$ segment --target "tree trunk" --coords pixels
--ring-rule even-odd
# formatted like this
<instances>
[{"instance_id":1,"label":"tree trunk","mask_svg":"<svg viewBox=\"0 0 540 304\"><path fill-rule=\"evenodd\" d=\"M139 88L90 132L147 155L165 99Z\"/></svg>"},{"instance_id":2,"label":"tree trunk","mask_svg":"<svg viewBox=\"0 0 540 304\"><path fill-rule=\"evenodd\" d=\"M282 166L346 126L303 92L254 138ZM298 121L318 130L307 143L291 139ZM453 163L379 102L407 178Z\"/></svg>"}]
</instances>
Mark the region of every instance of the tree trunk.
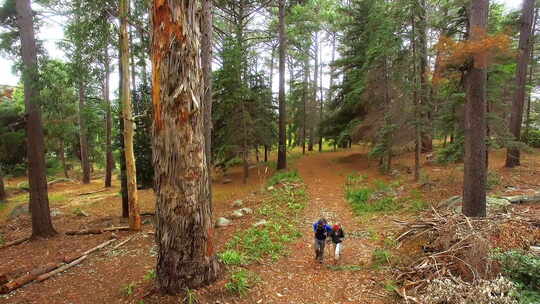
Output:
<instances>
[{"instance_id":1,"label":"tree trunk","mask_svg":"<svg viewBox=\"0 0 540 304\"><path fill-rule=\"evenodd\" d=\"M152 81L154 116L153 140L156 195L156 242L158 246L157 269L157 283L160 290L172 294L183 292L187 288L195 289L210 284L217 279L219 272L219 265L215 254L213 242L213 227L211 219L211 203L209 199L210 184L205 149L204 115L201 111L201 103L204 97L204 87L200 86L204 79L201 64L199 18L197 2L187 0L167 1L154 0L152 9L153 31L152 62L153 66Z\"/></svg>"},{"instance_id":2,"label":"tree trunk","mask_svg":"<svg viewBox=\"0 0 540 304\"><path fill-rule=\"evenodd\" d=\"M527 68L530 55L531 41L530 37L534 14L534 0L524 0L522 10L520 35L519 46L519 56L516 73L516 88L511 112L510 125L510 131L516 141L520 141L521 137L521 130L523 115L523 108L525 96L525 86L527 79ZM516 147L510 147L507 149L506 166L507 167L511 168L520 165L520 150Z\"/></svg>"},{"instance_id":3,"label":"tree trunk","mask_svg":"<svg viewBox=\"0 0 540 304\"><path fill-rule=\"evenodd\" d=\"M533 74L536 63L534 59L535 37L536 23L537 25L539 9L536 8L534 16L533 26L531 32L530 53L531 51L530 57L530 61L531 61L529 69L529 85L527 105L526 111L526 115L524 135L527 144L530 144L529 137L531 119L530 118L531 109L532 95L532 91L534 86L533 83Z\"/></svg>"},{"instance_id":4,"label":"tree trunk","mask_svg":"<svg viewBox=\"0 0 540 304\"><path fill-rule=\"evenodd\" d=\"M268 162L268 146L266 145L264 145L264 161L265 163Z\"/></svg>"},{"instance_id":5,"label":"tree trunk","mask_svg":"<svg viewBox=\"0 0 540 304\"><path fill-rule=\"evenodd\" d=\"M420 120L420 106L418 93L419 87L417 71L417 50L416 52L417 44L415 14L415 8L413 5L411 15L411 23L412 27L411 34L412 64L413 66L412 70L413 94L414 118L414 140L415 146L414 177L414 181L419 181L420 173L420 163L421 143Z\"/></svg>"},{"instance_id":6,"label":"tree trunk","mask_svg":"<svg viewBox=\"0 0 540 304\"><path fill-rule=\"evenodd\" d=\"M125 156L124 131L124 123L123 114L119 112L119 126L120 156L119 160L120 164L121 193L122 201L122 218L129 218L129 202L128 195L127 182L126 163ZM122 50L123 49L119 48L119 92L123 92L123 69L124 71L122 60ZM122 98L119 101L119 105L122 109Z\"/></svg>"},{"instance_id":7,"label":"tree trunk","mask_svg":"<svg viewBox=\"0 0 540 304\"><path fill-rule=\"evenodd\" d=\"M486 105L487 59L485 54L476 54L473 58L473 63L469 70L465 81L467 89L467 100L465 106L465 147L463 199L463 214L467 216L476 217L486 217L486 168L485 164L486 150L485 136L486 134L486 119L485 117ZM489 2L488 0L474 0L471 2L470 19L470 42L476 42L484 38L486 34L486 30Z\"/></svg>"},{"instance_id":8,"label":"tree trunk","mask_svg":"<svg viewBox=\"0 0 540 304\"><path fill-rule=\"evenodd\" d=\"M0 166L0 203L4 202L4 201L7 197L6 190L5 192L5 187L3 177L3 173L1 165Z\"/></svg>"},{"instance_id":9,"label":"tree trunk","mask_svg":"<svg viewBox=\"0 0 540 304\"><path fill-rule=\"evenodd\" d=\"M132 230L141 230L141 224L140 213L138 203L138 199L135 162L133 142L134 130L134 124L132 116L132 111L130 83L130 77L129 60L130 56L129 41L127 26L128 0L120 0L120 16L121 20L120 27L120 41L122 68L122 90L121 94L122 104L122 109L124 125L123 135L124 139L127 183L129 211L129 225Z\"/></svg>"},{"instance_id":10,"label":"tree trunk","mask_svg":"<svg viewBox=\"0 0 540 304\"><path fill-rule=\"evenodd\" d=\"M86 123L84 115L85 103L85 84L81 81L79 84L79 111L78 115L79 123L79 128L80 150L81 160L82 176L82 180L83 184L89 184L91 172L90 171L90 165L88 151L88 143L87 134Z\"/></svg>"},{"instance_id":11,"label":"tree trunk","mask_svg":"<svg viewBox=\"0 0 540 304\"><path fill-rule=\"evenodd\" d=\"M212 160L211 147L212 125L212 66L212 45L213 33L212 0L202 0L202 39L201 43L202 51L202 65L205 87L203 100L204 112L205 149L208 169L210 173L212 172L211 167Z\"/></svg>"},{"instance_id":12,"label":"tree trunk","mask_svg":"<svg viewBox=\"0 0 540 304\"><path fill-rule=\"evenodd\" d=\"M60 149L59 154L63 170L63 171L65 178L69 178L69 176L66 162L65 155L65 146L64 139L60 139Z\"/></svg>"},{"instance_id":13,"label":"tree trunk","mask_svg":"<svg viewBox=\"0 0 540 304\"><path fill-rule=\"evenodd\" d=\"M424 0L419 0L419 19L417 28L418 32L418 46L420 87L420 98L419 100L421 125L420 123L421 153L428 153L433 151L432 134L432 123L431 119L432 115L432 104L429 92L430 92L428 85L428 75L427 70L429 69L428 62L427 40L426 1Z\"/></svg>"},{"instance_id":14,"label":"tree trunk","mask_svg":"<svg viewBox=\"0 0 540 304\"><path fill-rule=\"evenodd\" d=\"M306 151L306 138L307 116L308 89L309 67L309 57L306 56L304 62L303 88L302 97L303 108L302 113L302 154L305 155Z\"/></svg>"},{"instance_id":15,"label":"tree trunk","mask_svg":"<svg viewBox=\"0 0 540 304\"><path fill-rule=\"evenodd\" d=\"M112 145L112 117L111 102L109 96L110 70L110 59L108 51L108 44L104 51L104 64L105 72L104 87L103 92L106 108L106 163L105 186L106 188L112 186L112 173L114 162L113 158Z\"/></svg>"},{"instance_id":16,"label":"tree trunk","mask_svg":"<svg viewBox=\"0 0 540 304\"><path fill-rule=\"evenodd\" d=\"M30 0L16 0L17 22L20 32L22 60L24 67L23 73L24 85L24 91L27 120L26 128L27 142L28 176L30 191L30 208L32 223L32 238L54 236L56 232L53 227L50 215L45 165L44 145L44 141L39 94L39 77L37 63L37 51L34 30L33 14Z\"/></svg>"},{"instance_id":17,"label":"tree trunk","mask_svg":"<svg viewBox=\"0 0 540 304\"><path fill-rule=\"evenodd\" d=\"M286 156L286 115L285 85L285 70L286 48L285 18L285 0L279 0L278 5L279 3L279 135L278 154L277 169L280 170L286 169L287 165Z\"/></svg>"}]
</instances>

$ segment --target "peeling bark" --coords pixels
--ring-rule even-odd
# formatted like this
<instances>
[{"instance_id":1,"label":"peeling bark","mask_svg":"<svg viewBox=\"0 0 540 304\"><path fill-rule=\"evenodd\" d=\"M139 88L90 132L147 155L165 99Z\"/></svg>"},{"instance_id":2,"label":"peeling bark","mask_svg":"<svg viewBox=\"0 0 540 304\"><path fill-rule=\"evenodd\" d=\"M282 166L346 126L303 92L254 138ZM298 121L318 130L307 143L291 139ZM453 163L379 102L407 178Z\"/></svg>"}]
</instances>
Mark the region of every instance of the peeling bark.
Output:
<instances>
[{"instance_id":1,"label":"peeling bark","mask_svg":"<svg viewBox=\"0 0 540 304\"><path fill-rule=\"evenodd\" d=\"M157 284L161 291L172 294L181 292L188 288L199 288L215 281L219 273L219 267L213 244L213 227L211 219L211 203L209 199L210 183L205 151L204 118L202 107L204 87L199 84L204 82L201 59L199 6L196 1L183 0L175 1L154 0L152 9L153 29L152 61L153 67L153 77L152 93L154 112L153 145L154 150L153 159L155 171L156 199L156 242L158 246L157 271Z\"/></svg>"}]
</instances>

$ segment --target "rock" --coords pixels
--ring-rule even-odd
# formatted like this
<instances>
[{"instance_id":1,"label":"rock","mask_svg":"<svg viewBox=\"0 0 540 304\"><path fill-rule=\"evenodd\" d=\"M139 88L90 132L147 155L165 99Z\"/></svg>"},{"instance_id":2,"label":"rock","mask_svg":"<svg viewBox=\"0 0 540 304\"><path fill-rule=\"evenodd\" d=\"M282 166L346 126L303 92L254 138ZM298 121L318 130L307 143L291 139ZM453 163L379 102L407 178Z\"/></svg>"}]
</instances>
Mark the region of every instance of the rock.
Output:
<instances>
[{"instance_id":1,"label":"rock","mask_svg":"<svg viewBox=\"0 0 540 304\"><path fill-rule=\"evenodd\" d=\"M510 201L504 198L487 197L486 199L487 209L487 213L491 215L497 213L506 212L511 203Z\"/></svg>"},{"instance_id":2,"label":"rock","mask_svg":"<svg viewBox=\"0 0 540 304\"><path fill-rule=\"evenodd\" d=\"M241 200L235 200L232 205L232 207L238 208L243 206L243 201Z\"/></svg>"},{"instance_id":3,"label":"rock","mask_svg":"<svg viewBox=\"0 0 540 304\"><path fill-rule=\"evenodd\" d=\"M271 191L275 189L273 186L271 186L266 189L269 191Z\"/></svg>"},{"instance_id":4,"label":"rock","mask_svg":"<svg viewBox=\"0 0 540 304\"><path fill-rule=\"evenodd\" d=\"M252 225L254 227L265 226L268 222L269 221L262 219L264 220L261 220L257 222Z\"/></svg>"},{"instance_id":5,"label":"rock","mask_svg":"<svg viewBox=\"0 0 540 304\"><path fill-rule=\"evenodd\" d=\"M228 219L224 217L217 218L215 226L218 227L225 227L231 225L231 221Z\"/></svg>"},{"instance_id":6,"label":"rock","mask_svg":"<svg viewBox=\"0 0 540 304\"><path fill-rule=\"evenodd\" d=\"M243 214L247 215L248 214L252 214L253 212L254 211L250 208L246 208L248 207L240 209L241 210Z\"/></svg>"},{"instance_id":7,"label":"rock","mask_svg":"<svg viewBox=\"0 0 540 304\"><path fill-rule=\"evenodd\" d=\"M54 217L57 216L65 214L61 211L57 209L51 209L50 214L52 214L50 215Z\"/></svg>"},{"instance_id":8,"label":"rock","mask_svg":"<svg viewBox=\"0 0 540 304\"><path fill-rule=\"evenodd\" d=\"M228 184L232 183L232 180L228 178L224 178L222 181L223 184Z\"/></svg>"},{"instance_id":9,"label":"rock","mask_svg":"<svg viewBox=\"0 0 540 304\"><path fill-rule=\"evenodd\" d=\"M25 214L29 214L29 205L27 204L23 204L16 207L11 211L9 215L9 219L13 219L18 217L21 215Z\"/></svg>"},{"instance_id":10,"label":"rock","mask_svg":"<svg viewBox=\"0 0 540 304\"><path fill-rule=\"evenodd\" d=\"M239 210L232 211L234 212L230 215L234 218L240 218L244 216L244 214L241 209L237 209Z\"/></svg>"},{"instance_id":11,"label":"rock","mask_svg":"<svg viewBox=\"0 0 540 304\"><path fill-rule=\"evenodd\" d=\"M454 196L440 203L439 207L444 208L450 209L454 209L456 206L462 202L462 197L460 196Z\"/></svg>"}]
</instances>

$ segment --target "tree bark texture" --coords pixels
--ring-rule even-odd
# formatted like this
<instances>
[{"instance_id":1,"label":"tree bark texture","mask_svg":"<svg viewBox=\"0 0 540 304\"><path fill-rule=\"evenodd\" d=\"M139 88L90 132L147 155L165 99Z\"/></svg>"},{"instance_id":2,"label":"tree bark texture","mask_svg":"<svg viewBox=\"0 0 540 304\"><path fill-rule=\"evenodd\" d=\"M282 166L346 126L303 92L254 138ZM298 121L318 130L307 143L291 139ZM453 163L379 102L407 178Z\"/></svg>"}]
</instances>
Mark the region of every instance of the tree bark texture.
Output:
<instances>
[{"instance_id":1,"label":"tree bark texture","mask_svg":"<svg viewBox=\"0 0 540 304\"><path fill-rule=\"evenodd\" d=\"M520 21L521 24L519 44L518 48L519 52L519 58L517 63L516 78L516 88L512 106L509 129L515 140L520 142L521 138L521 130L523 117L524 99L525 99L528 63L530 55L531 43L531 32L534 16L534 6L535 0L524 0L523 2L522 13ZM506 166L507 167L511 168L520 165L520 150L516 147L510 147L507 149Z\"/></svg>"},{"instance_id":2,"label":"tree bark texture","mask_svg":"<svg viewBox=\"0 0 540 304\"><path fill-rule=\"evenodd\" d=\"M206 159L210 175L211 171L211 165L212 161L211 148L212 124L212 99L213 95L212 86L212 52L213 30L213 24L212 9L213 5L212 0L202 0L202 39L201 43L202 51L202 66L205 86L203 102L204 114L204 124Z\"/></svg>"},{"instance_id":3,"label":"tree bark texture","mask_svg":"<svg viewBox=\"0 0 540 304\"><path fill-rule=\"evenodd\" d=\"M285 0L279 0L279 72L279 133L278 154L277 169L280 170L286 169L287 165L286 156L287 145L286 140L286 111L285 88L285 71L286 49L285 17Z\"/></svg>"},{"instance_id":4,"label":"tree bark texture","mask_svg":"<svg viewBox=\"0 0 540 304\"><path fill-rule=\"evenodd\" d=\"M79 96L79 111L78 115L79 129L80 151L81 160L82 176L82 184L90 184L90 174L91 176L88 148L88 143L86 123L84 115L85 107L85 84L81 81L79 84L78 92Z\"/></svg>"},{"instance_id":5,"label":"tree bark texture","mask_svg":"<svg viewBox=\"0 0 540 304\"><path fill-rule=\"evenodd\" d=\"M197 1L182 0L174 1L154 0L152 9L153 31L152 60L153 67L152 82L152 93L154 112L153 140L156 195L156 242L158 246L157 269L157 283L161 291L173 294L181 292L188 288L199 288L215 281L219 273L219 267L213 244L213 226L211 220L211 203L209 199L210 183L206 159L205 144L204 114L201 109L204 96L204 86L199 85L204 82L200 47L201 35Z\"/></svg>"},{"instance_id":6,"label":"tree bark texture","mask_svg":"<svg viewBox=\"0 0 540 304\"><path fill-rule=\"evenodd\" d=\"M465 145L464 174L463 199L463 214L467 216L476 217L482 217L486 216L486 145L485 141L486 131L486 93L487 71L487 56L483 53L478 53L473 56L473 61L467 73L466 83L467 93L467 100L465 106ZM474 42L485 39L488 14L489 0L474 0L471 2L470 19L470 41Z\"/></svg>"},{"instance_id":7,"label":"tree bark texture","mask_svg":"<svg viewBox=\"0 0 540 304\"><path fill-rule=\"evenodd\" d=\"M0 203L1 203L6 199L7 195L5 189L4 181L3 176L3 172L0 164Z\"/></svg>"},{"instance_id":8,"label":"tree bark texture","mask_svg":"<svg viewBox=\"0 0 540 304\"><path fill-rule=\"evenodd\" d=\"M27 141L28 176L30 191L30 207L32 223L32 238L54 236L56 232L53 227L50 214L47 185L44 149L44 141L38 85L39 78L37 64L37 52L34 28L33 17L30 0L16 0L17 23L20 31L22 60L24 67L23 71L25 103L27 119L26 129Z\"/></svg>"},{"instance_id":9,"label":"tree bark texture","mask_svg":"<svg viewBox=\"0 0 540 304\"><path fill-rule=\"evenodd\" d=\"M531 51L530 58L531 62L529 66L529 72L528 76L529 78L528 82L529 86L528 95L525 123L524 138L528 141L525 143L530 144L529 137L531 119L530 118L531 111L532 93L534 85L533 84L533 75L536 63L534 60L535 36L536 26L538 19L539 8L535 8L534 19L531 34L530 53Z\"/></svg>"},{"instance_id":10,"label":"tree bark texture","mask_svg":"<svg viewBox=\"0 0 540 304\"><path fill-rule=\"evenodd\" d=\"M418 181L420 177L420 155L421 151L420 112L421 114L418 90L422 90L420 89L418 79L423 75L417 75L417 46L416 23L415 19L414 6L411 16L411 40L413 75L412 74L413 90L414 120L414 130L415 134L414 138L415 148L414 177L414 181ZM422 69L420 69L420 73L422 73ZM420 91L420 95L423 93Z\"/></svg>"},{"instance_id":11,"label":"tree bark texture","mask_svg":"<svg viewBox=\"0 0 540 304\"><path fill-rule=\"evenodd\" d=\"M124 139L124 148L126 167L127 187L129 211L129 225L132 230L141 230L141 221L138 200L135 162L134 151L134 144L133 140L134 134L134 124L132 116L132 107L130 83L130 69L129 60L130 56L129 41L127 26L128 20L128 8L129 2L126 0L120 0L120 16L121 20L120 27L120 41L122 68L122 89L121 93L122 105L122 109L124 125L123 135Z\"/></svg>"},{"instance_id":12,"label":"tree bark texture","mask_svg":"<svg viewBox=\"0 0 540 304\"><path fill-rule=\"evenodd\" d=\"M105 183L105 187L112 187L112 173L114 162L112 148L112 114L111 103L109 95L110 75L110 59L108 51L108 44L104 51L104 60L105 76L103 89L103 93L105 102L106 110L106 166Z\"/></svg>"},{"instance_id":13,"label":"tree bark texture","mask_svg":"<svg viewBox=\"0 0 540 304\"><path fill-rule=\"evenodd\" d=\"M119 130L120 134L119 139L121 152L119 161L120 165L120 174L122 205L122 218L129 218L129 205L127 185L127 178L126 169L125 152L124 135L123 137L124 129L124 122L123 115L121 112L119 115ZM119 69L119 92L123 92L123 78L122 74L124 69L122 62L122 48L119 48L119 63L118 61ZM120 106L122 108L122 99L119 100Z\"/></svg>"}]
</instances>

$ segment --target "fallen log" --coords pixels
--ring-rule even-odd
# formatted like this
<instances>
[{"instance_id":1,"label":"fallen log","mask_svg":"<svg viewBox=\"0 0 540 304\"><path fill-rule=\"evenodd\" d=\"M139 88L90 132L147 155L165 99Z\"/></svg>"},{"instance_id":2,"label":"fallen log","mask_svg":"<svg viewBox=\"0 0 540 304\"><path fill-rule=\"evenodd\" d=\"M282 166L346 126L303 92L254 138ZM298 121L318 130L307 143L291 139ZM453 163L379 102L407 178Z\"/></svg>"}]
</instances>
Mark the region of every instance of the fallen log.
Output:
<instances>
[{"instance_id":1,"label":"fallen log","mask_svg":"<svg viewBox=\"0 0 540 304\"><path fill-rule=\"evenodd\" d=\"M81 254L71 255L73 256L68 256L64 257L63 262L68 264L76 260L85 255L88 255L110 244L115 241L117 240L115 239L111 239L101 244L86 251Z\"/></svg>"},{"instance_id":2,"label":"fallen log","mask_svg":"<svg viewBox=\"0 0 540 304\"><path fill-rule=\"evenodd\" d=\"M41 282L51 277L68 269L76 265L81 263L83 261L89 256L87 255L83 255L69 264L65 264L53 270L46 273L40 275L35 278L35 281L40 282Z\"/></svg>"},{"instance_id":3,"label":"fallen log","mask_svg":"<svg viewBox=\"0 0 540 304\"><path fill-rule=\"evenodd\" d=\"M2 249L16 245L23 243L29 240L31 238L29 237L23 237L25 238L18 239L7 243L1 246L0 245L0 249Z\"/></svg>"},{"instance_id":4,"label":"fallen log","mask_svg":"<svg viewBox=\"0 0 540 304\"><path fill-rule=\"evenodd\" d=\"M10 282L3 285L0 289L0 294L6 294L29 283L34 280L39 276L45 273L52 271L60 266L65 263L50 263L42 267L32 271Z\"/></svg>"},{"instance_id":5,"label":"fallen log","mask_svg":"<svg viewBox=\"0 0 540 304\"><path fill-rule=\"evenodd\" d=\"M80 193L79 196L82 196L89 195L97 193L104 192L108 190L109 189L105 188L103 189L102 189L95 191Z\"/></svg>"},{"instance_id":6,"label":"fallen log","mask_svg":"<svg viewBox=\"0 0 540 304\"><path fill-rule=\"evenodd\" d=\"M84 235L97 234L101 234L105 232L116 231L123 231L131 229L127 226L122 226L120 227L100 228L90 229L76 230L72 231L68 231L64 234L69 235Z\"/></svg>"}]
</instances>

